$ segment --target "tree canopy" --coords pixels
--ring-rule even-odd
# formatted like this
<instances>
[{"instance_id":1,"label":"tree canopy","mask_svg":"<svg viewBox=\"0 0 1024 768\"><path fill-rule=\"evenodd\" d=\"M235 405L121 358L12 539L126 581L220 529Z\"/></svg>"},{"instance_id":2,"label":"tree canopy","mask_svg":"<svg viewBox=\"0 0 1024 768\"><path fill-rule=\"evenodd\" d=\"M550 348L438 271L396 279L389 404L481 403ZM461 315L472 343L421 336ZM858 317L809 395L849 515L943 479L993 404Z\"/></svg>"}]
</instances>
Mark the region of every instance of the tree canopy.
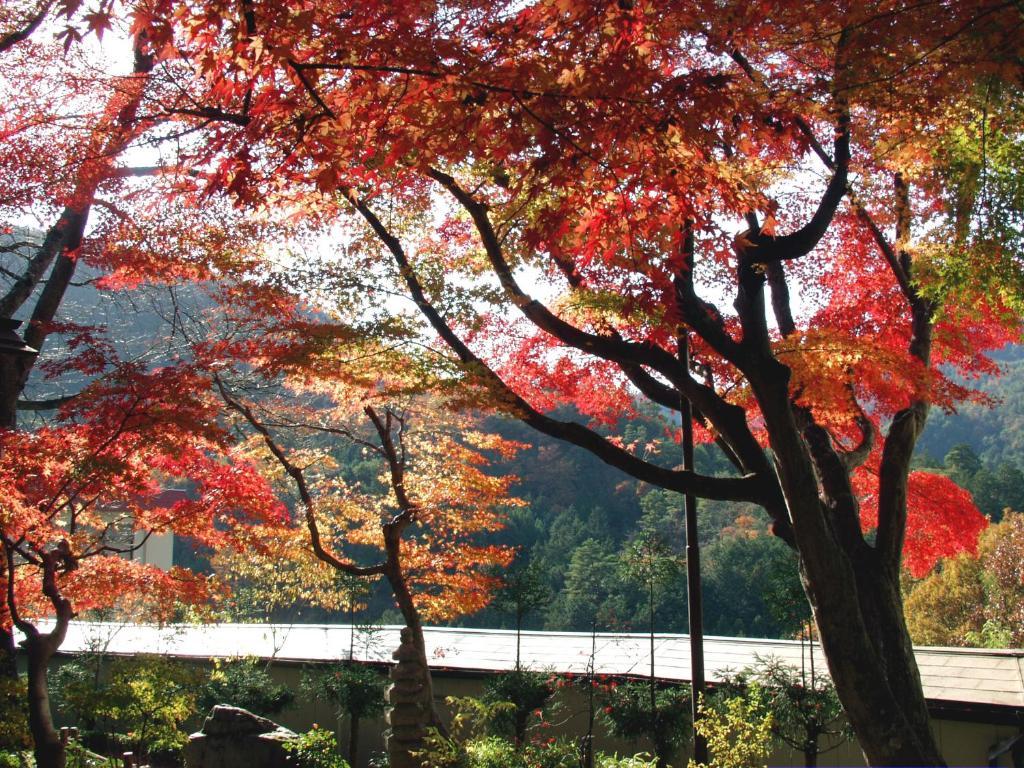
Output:
<instances>
[{"instance_id":1,"label":"tree canopy","mask_svg":"<svg viewBox=\"0 0 1024 768\"><path fill-rule=\"evenodd\" d=\"M62 4L57 39L74 51L81 36L121 25L136 44L136 72L124 90L133 108L114 102L74 164L66 205L76 223L113 173L110 157L142 138L162 153L152 184L124 186L133 194L82 256L111 272L111 287L147 279L218 278L227 308L265 317L258 331L193 342L192 353L207 370L243 351L286 373L300 352L310 364L332 365L356 338L407 351L405 367L444 380L454 405L500 411L663 490L763 507L776 535L794 549L837 690L871 763L939 764L898 593L901 562L920 573L939 557L974 547L985 520L949 477L911 471L912 455L930 409L978 399L961 378L995 371L989 352L1018 337L1023 271L1019 246L1020 9L994 0L832 3L813 9L789 0L657 3L568 0L385 3L140 0L122 8ZM700 439L719 448L732 469L705 473L600 428L633 411L638 393L677 418L697 417ZM15 70L39 65L20 56L39 40L32 4L12 10L0 54ZM10 143L49 140L61 116L20 124L8 112ZM38 176L20 153L7 159L19 172L14 207L39 197ZM293 311L303 300L338 315L328 324ZM52 247L73 262L85 229ZM567 420L555 409L570 402L584 417Z\"/></svg>"}]
</instances>

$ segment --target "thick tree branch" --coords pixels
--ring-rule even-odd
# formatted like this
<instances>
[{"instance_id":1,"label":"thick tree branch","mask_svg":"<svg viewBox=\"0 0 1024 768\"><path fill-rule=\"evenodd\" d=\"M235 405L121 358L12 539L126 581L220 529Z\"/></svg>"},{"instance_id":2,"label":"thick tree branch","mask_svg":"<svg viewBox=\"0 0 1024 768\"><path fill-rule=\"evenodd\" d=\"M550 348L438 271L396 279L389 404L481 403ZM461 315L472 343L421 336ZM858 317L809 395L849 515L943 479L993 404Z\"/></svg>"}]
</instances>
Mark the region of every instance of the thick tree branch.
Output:
<instances>
[{"instance_id":1,"label":"thick tree branch","mask_svg":"<svg viewBox=\"0 0 1024 768\"><path fill-rule=\"evenodd\" d=\"M876 430L870 419L861 411L855 420L861 432L861 441L853 448L839 453L848 470L851 471L864 464L873 448L875 443Z\"/></svg>"},{"instance_id":2,"label":"thick tree branch","mask_svg":"<svg viewBox=\"0 0 1024 768\"><path fill-rule=\"evenodd\" d=\"M284 449L279 446L269 431L258 419L250 408L232 396L220 378L215 375L214 380L222 398L229 407L239 413L261 437L270 452L293 481L303 504L305 522L310 535L311 546L317 557L338 570L357 576L385 575L385 565L359 566L340 558L324 546L316 515L316 504L305 478L304 471L290 461Z\"/></svg>"},{"instance_id":3,"label":"thick tree branch","mask_svg":"<svg viewBox=\"0 0 1024 768\"><path fill-rule=\"evenodd\" d=\"M796 325L792 313L789 290L786 278L784 264L780 261L774 261L766 264L766 275L771 294L771 303L778 327L783 338L788 337L796 331Z\"/></svg>"},{"instance_id":4,"label":"thick tree branch","mask_svg":"<svg viewBox=\"0 0 1024 768\"><path fill-rule=\"evenodd\" d=\"M75 249L79 246L84 230L87 214L70 208L65 208L57 222L49 229L17 281L11 285L7 292L0 301L0 317L11 317L29 298L58 254Z\"/></svg>"},{"instance_id":5,"label":"thick tree branch","mask_svg":"<svg viewBox=\"0 0 1024 768\"><path fill-rule=\"evenodd\" d=\"M727 402L713 388L696 382L674 356L658 346L627 341L616 333L603 335L586 332L560 319L539 302L531 298L518 284L503 254L499 240L492 226L485 207L459 186L451 176L432 168L429 174L455 197L472 217L494 271L507 294L525 316L539 328L572 347L618 364L632 381L645 384L652 391L658 390L641 377L643 366L653 369L662 375L707 418L730 446L733 453L741 457L747 472L757 465L767 470L762 450L750 432L742 409ZM678 403L678 394L672 397Z\"/></svg>"},{"instance_id":6,"label":"thick tree branch","mask_svg":"<svg viewBox=\"0 0 1024 768\"><path fill-rule=\"evenodd\" d=\"M801 425L804 438L809 448L823 493L822 503L827 511L833 531L848 553L854 553L866 547L859 525L859 505L850 480L849 470L841 455L836 449L831 435L827 429L816 423L809 409L794 405L794 410Z\"/></svg>"},{"instance_id":7,"label":"thick tree branch","mask_svg":"<svg viewBox=\"0 0 1024 768\"><path fill-rule=\"evenodd\" d=\"M895 415L885 440L879 471L879 522L876 543L883 567L898 571L905 534L908 496L908 478L914 449L927 419L929 404L924 396L917 395L911 401L910 405ZM926 368L930 366L934 308L931 302L921 296L912 284L907 295L911 310L911 337L908 350L911 356ZM912 262L908 249L911 219L910 191L902 176L897 174L894 180L897 220L897 250L894 254L895 266L904 273L909 281L912 277Z\"/></svg>"},{"instance_id":8,"label":"thick tree branch","mask_svg":"<svg viewBox=\"0 0 1024 768\"><path fill-rule=\"evenodd\" d=\"M24 400L18 399L16 408L20 411L48 411L58 409L77 398L81 393L74 393L74 394L43 400Z\"/></svg>"},{"instance_id":9,"label":"thick tree branch","mask_svg":"<svg viewBox=\"0 0 1024 768\"><path fill-rule=\"evenodd\" d=\"M389 471L391 488L401 513L391 521L391 525L401 525L404 529L404 524L414 520L419 508L408 495L405 483L405 470L404 445L397 451L392 433L393 429L393 421L397 418L390 409L386 410L383 421L373 407L365 406L364 412L372 422L380 438L382 452ZM398 419L401 426L401 419Z\"/></svg>"},{"instance_id":10,"label":"thick tree branch","mask_svg":"<svg viewBox=\"0 0 1024 768\"><path fill-rule=\"evenodd\" d=\"M559 421L538 411L514 391L461 340L429 300L401 244L366 204L353 194L350 199L357 210L392 254L412 299L435 331L452 350L466 369L488 388L505 410L544 434L565 440L590 451L603 461L638 479L666 489L692 493L707 498L726 500L742 500L761 503L772 496L763 479L750 475L739 478L719 478L700 475L692 472L665 469L642 460L591 430L576 423Z\"/></svg>"},{"instance_id":11,"label":"thick tree branch","mask_svg":"<svg viewBox=\"0 0 1024 768\"><path fill-rule=\"evenodd\" d=\"M775 261L793 259L806 255L818 244L827 232L842 200L847 192L850 157L850 136L849 115L844 112L839 115L834 146L833 174L815 212L804 226L792 233L780 236L767 235L760 231L750 238L754 246L749 251L749 257L755 261L766 264Z\"/></svg>"},{"instance_id":12,"label":"thick tree branch","mask_svg":"<svg viewBox=\"0 0 1024 768\"><path fill-rule=\"evenodd\" d=\"M16 551L15 547L4 541L6 569L6 586L5 599L12 622L25 636L30 638L39 636L39 630L30 622L21 617L15 593L15 557Z\"/></svg>"},{"instance_id":13,"label":"thick tree branch","mask_svg":"<svg viewBox=\"0 0 1024 768\"><path fill-rule=\"evenodd\" d=\"M765 264L775 261L798 258L810 252L825 235L843 198L847 194L850 157L850 114L845 96L836 96L836 123L832 158L828 157L805 121L799 117L797 124L803 132L806 127L812 146L832 172L832 176L828 183L816 210L807 223L795 232L781 236L766 235L758 229L752 228L749 236L754 248L749 248L749 256L753 261ZM845 60L845 52L849 37L846 30L840 33L835 56L836 81L845 76L848 64ZM734 49L730 55L753 83L764 89L763 79L738 49Z\"/></svg>"},{"instance_id":14,"label":"thick tree branch","mask_svg":"<svg viewBox=\"0 0 1024 768\"><path fill-rule=\"evenodd\" d=\"M53 5L53 0L47 0L40 5L37 12L27 19L24 25L20 28L12 31L0 38L0 54L1 54L31 36L44 20L48 14Z\"/></svg>"},{"instance_id":15,"label":"thick tree branch","mask_svg":"<svg viewBox=\"0 0 1024 768\"><path fill-rule=\"evenodd\" d=\"M641 364L656 370L677 386L687 389L683 380L690 376L667 351L653 345L636 343L615 336L590 333L567 323L525 292L518 284L504 255L498 238L491 224L485 207L459 186L452 176L432 168L428 174L444 187L465 209L473 220L493 270L503 288L520 311L536 326L568 345L610 361Z\"/></svg>"}]
</instances>

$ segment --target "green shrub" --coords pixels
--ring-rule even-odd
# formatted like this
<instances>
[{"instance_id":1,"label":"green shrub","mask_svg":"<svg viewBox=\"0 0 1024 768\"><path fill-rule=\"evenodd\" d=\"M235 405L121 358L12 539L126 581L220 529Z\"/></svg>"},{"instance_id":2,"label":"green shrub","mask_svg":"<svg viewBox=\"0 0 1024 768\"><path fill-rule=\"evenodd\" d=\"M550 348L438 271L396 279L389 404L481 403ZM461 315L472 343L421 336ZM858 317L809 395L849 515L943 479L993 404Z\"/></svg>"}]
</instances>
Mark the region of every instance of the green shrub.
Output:
<instances>
[{"instance_id":1,"label":"green shrub","mask_svg":"<svg viewBox=\"0 0 1024 768\"><path fill-rule=\"evenodd\" d=\"M437 737L436 731L428 740L429 746L420 756L424 763L432 768L579 768L580 758L578 747L574 742L563 740L553 740L535 744L531 743L517 746L507 739L493 735L478 736L462 742ZM617 768L618 762L606 763L607 768Z\"/></svg>"},{"instance_id":2,"label":"green shrub","mask_svg":"<svg viewBox=\"0 0 1024 768\"><path fill-rule=\"evenodd\" d=\"M30 768L31 764L31 753L25 752L25 753L14 751L0 750L0 768Z\"/></svg>"},{"instance_id":3,"label":"green shrub","mask_svg":"<svg viewBox=\"0 0 1024 768\"><path fill-rule=\"evenodd\" d=\"M493 728L495 722L508 715L514 707L510 702L489 702L478 699L449 697L447 702L454 712L449 736L431 728L425 740L425 749L417 754L424 765L433 768L579 768L581 761L579 746L575 741L552 739L515 745L508 739L486 732ZM645 756L620 757L598 754L595 763L596 768L655 768L655 763Z\"/></svg>"},{"instance_id":4,"label":"green shrub","mask_svg":"<svg viewBox=\"0 0 1024 768\"><path fill-rule=\"evenodd\" d=\"M529 720L533 713L544 708L552 698L554 687L549 674L522 669L490 677L485 684L483 700L490 703L507 702L514 706L513 710L503 711L496 716L491 724L494 735L511 736L518 745L524 741Z\"/></svg>"},{"instance_id":5,"label":"green shrub","mask_svg":"<svg viewBox=\"0 0 1024 768\"><path fill-rule=\"evenodd\" d=\"M69 720L81 728L85 737L91 740L95 733L109 731L109 723L104 723L100 712L108 686L109 658L99 653L83 653L64 661L51 677L50 694L53 707Z\"/></svg>"},{"instance_id":6,"label":"green shrub","mask_svg":"<svg viewBox=\"0 0 1024 768\"><path fill-rule=\"evenodd\" d=\"M690 768L752 768L765 765L765 761L771 750L773 717L767 708L761 689L755 684L748 687L745 695L739 695L720 700L713 706L700 705L701 717L696 724L697 731L706 739L711 759L710 764L699 764L691 761Z\"/></svg>"},{"instance_id":7,"label":"green shrub","mask_svg":"<svg viewBox=\"0 0 1024 768\"><path fill-rule=\"evenodd\" d=\"M322 729L315 725L312 729L300 735L293 741L284 743L285 750L290 753L290 759L299 768L350 768L348 763L340 756L336 739L334 733L327 729Z\"/></svg>"},{"instance_id":8,"label":"green shrub","mask_svg":"<svg viewBox=\"0 0 1024 768\"><path fill-rule=\"evenodd\" d=\"M603 713L610 731L618 737L635 740L640 737L648 737L654 746L656 755L665 766L676 751L687 742L690 734L690 691L688 686L659 687L655 689L653 705L651 697L651 687L649 682L628 682L607 687L602 695Z\"/></svg>"},{"instance_id":9,"label":"green shrub","mask_svg":"<svg viewBox=\"0 0 1024 768\"><path fill-rule=\"evenodd\" d=\"M580 753L579 746L576 740L569 740L562 739L545 741L540 743L528 745L525 752L526 767L531 768L577 768L580 764Z\"/></svg>"},{"instance_id":10,"label":"green shrub","mask_svg":"<svg viewBox=\"0 0 1024 768\"><path fill-rule=\"evenodd\" d=\"M13 754L17 760L16 752L31 746L31 738L28 725L26 702L26 683L22 677L14 678L0 677L0 753Z\"/></svg>"},{"instance_id":11,"label":"green shrub","mask_svg":"<svg viewBox=\"0 0 1024 768\"><path fill-rule=\"evenodd\" d=\"M466 762L467 768L525 768L525 763L522 756L518 754L515 745L505 739L495 736L489 736L465 743Z\"/></svg>"},{"instance_id":12,"label":"green shrub","mask_svg":"<svg viewBox=\"0 0 1024 768\"><path fill-rule=\"evenodd\" d=\"M359 664L341 663L327 666L310 668L304 672L302 682L302 691L311 698L329 703L333 706L337 717L345 715L359 719L378 716L383 713L385 706L385 691L387 684L387 679L375 669Z\"/></svg>"},{"instance_id":13,"label":"green shrub","mask_svg":"<svg viewBox=\"0 0 1024 768\"><path fill-rule=\"evenodd\" d=\"M67 768L114 768L115 763L114 759L108 758L89 750L76 741L70 741L67 746L66 755L66 764Z\"/></svg>"},{"instance_id":14,"label":"green shrub","mask_svg":"<svg viewBox=\"0 0 1024 768\"><path fill-rule=\"evenodd\" d=\"M106 666L104 658L96 653L76 658L62 665L55 675L53 688L55 705L66 716L71 716L83 729L86 742L103 751L131 751L141 758L154 755L174 757L188 739L182 727L185 721L195 713L197 696L204 677L197 669L162 657L142 656L115 659Z\"/></svg>"},{"instance_id":15,"label":"green shrub","mask_svg":"<svg viewBox=\"0 0 1024 768\"><path fill-rule=\"evenodd\" d=\"M498 737L488 736L496 721L514 711L514 705L509 702L488 702L471 697L447 697L446 702L453 712L449 734L441 733L437 728L431 727L424 738L424 749L417 754L423 764L436 768L467 768L471 766L468 746L477 741L492 738L501 741Z\"/></svg>"},{"instance_id":16,"label":"green shrub","mask_svg":"<svg viewBox=\"0 0 1024 768\"><path fill-rule=\"evenodd\" d=\"M224 704L242 708L262 716L276 715L293 703L295 696L286 686L275 683L266 668L259 660L250 657L230 660L215 659L213 672L199 693L198 705L201 712L208 712L215 704Z\"/></svg>"},{"instance_id":17,"label":"green shrub","mask_svg":"<svg viewBox=\"0 0 1024 768\"><path fill-rule=\"evenodd\" d=\"M111 724L119 742L142 758L155 753L168 754L178 753L187 741L187 735L180 727L196 710L197 691L202 681L200 672L190 667L161 657L140 656L115 660L112 664L108 686L98 696L97 714Z\"/></svg>"},{"instance_id":18,"label":"green shrub","mask_svg":"<svg viewBox=\"0 0 1024 768\"><path fill-rule=\"evenodd\" d=\"M640 754L630 757L624 757L612 756L599 753L596 757L595 764L596 768L656 768L657 764L656 760L645 754Z\"/></svg>"}]
</instances>

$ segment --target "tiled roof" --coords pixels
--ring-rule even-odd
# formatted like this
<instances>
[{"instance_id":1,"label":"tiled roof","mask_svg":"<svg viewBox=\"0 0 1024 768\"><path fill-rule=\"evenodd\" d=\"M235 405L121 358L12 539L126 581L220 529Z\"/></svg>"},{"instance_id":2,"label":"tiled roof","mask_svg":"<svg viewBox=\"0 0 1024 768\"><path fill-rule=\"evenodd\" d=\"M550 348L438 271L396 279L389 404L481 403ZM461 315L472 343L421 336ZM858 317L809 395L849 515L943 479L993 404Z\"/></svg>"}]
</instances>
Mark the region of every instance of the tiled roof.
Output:
<instances>
[{"instance_id":1,"label":"tiled roof","mask_svg":"<svg viewBox=\"0 0 1024 768\"><path fill-rule=\"evenodd\" d=\"M73 622L61 652L76 652L102 648L113 654L151 653L200 658L215 656L252 656L290 661L324 661L350 658L368 662L389 662L391 652L398 644L399 626L351 629L348 625L303 625L236 624L155 626ZM1024 650L995 650L920 647L915 650L927 699L937 703L1024 707ZM598 633L595 641L589 633L523 631L521 639L522 664L559 673L586 673L594 644L595 673L607 675L647 675L650 667L650 636L643 634ZM472 672L509 670L514 664L516 636L514 631L458 628L426 628L425 635L428 655L433 669ZM754 663L756 657L775 657L810 672L810 652L805 642L782 640L706 637L704 642L706 678L710 681L720 680L723 673ZM685 635L655 634L656 676L668 680L689 681L689 638ZM814 647L814 666L817 674L825 674L826 666L820 647Z\"/></svg>"}]
</instances>

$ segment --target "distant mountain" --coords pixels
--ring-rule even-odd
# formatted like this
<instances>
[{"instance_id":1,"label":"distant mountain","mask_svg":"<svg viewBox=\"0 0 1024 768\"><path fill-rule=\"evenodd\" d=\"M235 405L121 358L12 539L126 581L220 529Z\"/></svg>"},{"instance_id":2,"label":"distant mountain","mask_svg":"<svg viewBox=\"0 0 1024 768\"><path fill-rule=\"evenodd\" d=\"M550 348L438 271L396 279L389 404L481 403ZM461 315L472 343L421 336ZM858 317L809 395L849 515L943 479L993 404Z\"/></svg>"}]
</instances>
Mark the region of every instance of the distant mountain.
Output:
<instances>
[{"instance_id":1,"label":"distant mountain","mask_svg":"<svg viewBox=\"0 0 1024 768\"><path fill-rule=\"evenodd\" d=\"M997 402L994 407L966 403L954 414L946 414L936 409L932 411L925 431L918 444L918 453L940 461L952 447L959 444L968 444L987 466L996 466L1004 461L1024 468L1024 346L1012 346L996 355L1004 370L1001 376L985 376L979 382L970 382L970 386L992 397Z\"/></svg>"}]
</instances>

